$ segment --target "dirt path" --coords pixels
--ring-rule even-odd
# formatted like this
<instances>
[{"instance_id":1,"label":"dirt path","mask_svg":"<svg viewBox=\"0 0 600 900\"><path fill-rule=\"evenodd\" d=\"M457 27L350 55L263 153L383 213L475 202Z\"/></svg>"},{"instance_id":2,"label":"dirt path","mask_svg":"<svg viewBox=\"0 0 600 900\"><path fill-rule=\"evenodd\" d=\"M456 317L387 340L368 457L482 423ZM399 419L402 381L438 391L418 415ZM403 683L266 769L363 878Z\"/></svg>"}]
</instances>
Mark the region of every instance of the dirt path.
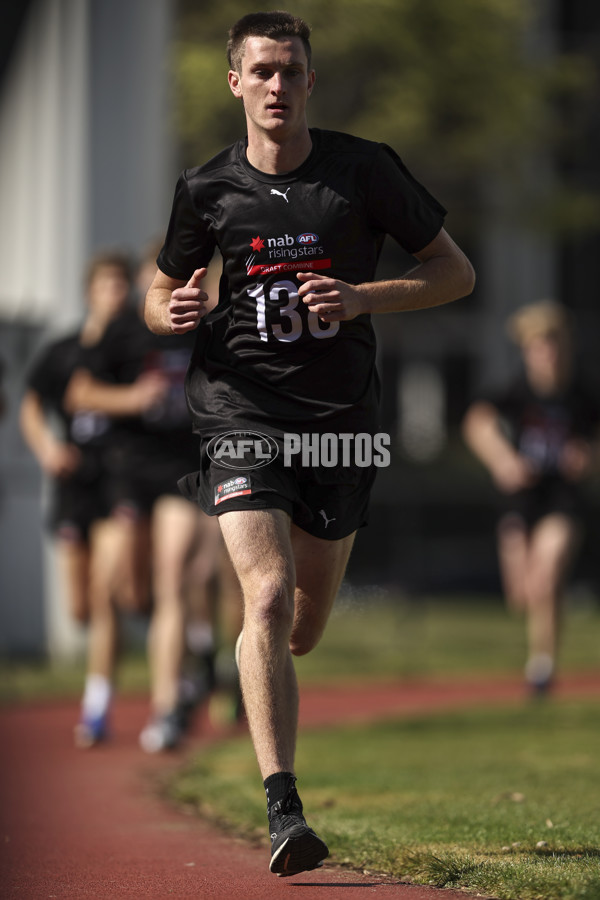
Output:
<instances>
[{"instance_id":1,"label":"dirt path","mask_svg":"<svg viewBox=\"0 0 600 900\"><path fill-rule=\"evenodd\" d=\"M181 763L184 754L159 758L145 757L136 744L147 713L146 700L122 697L115 706L113 741L88 753L74 750L71 737L77 710L73 702L0 709L0 894L5 900L55 898L185 898L227 900L263 900L304 894L311 900L336 897L338 888L344 888L344 900L364 900L375 897L397 900L464 900L464 893L423 888L326 865L322 870L287 879L277 879L267 871L267 851L224 836L203 822L174 810L161 800L153 786L166 767ZM523 691L517 682L385 685L375 691L371 688L304 689L300 716L305 727L340 721L359 721L483 702L519 702ZM558 692L565 696L600 695L600 676L563 679ZM206 721L201 722L187 749L196 749L215 735Z\"/></svg>"}]
</instances>

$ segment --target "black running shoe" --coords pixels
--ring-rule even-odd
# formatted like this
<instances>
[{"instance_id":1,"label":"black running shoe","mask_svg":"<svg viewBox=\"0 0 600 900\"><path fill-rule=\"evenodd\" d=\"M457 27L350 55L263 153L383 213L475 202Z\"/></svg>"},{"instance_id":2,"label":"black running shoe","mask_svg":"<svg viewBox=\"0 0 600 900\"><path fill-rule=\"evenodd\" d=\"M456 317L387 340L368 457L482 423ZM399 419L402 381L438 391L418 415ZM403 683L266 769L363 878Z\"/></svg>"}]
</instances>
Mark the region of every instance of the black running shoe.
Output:
<instances>
[{"instance_id":1,"label":"black running shoe","mask_svg":"<svg viewBox=\"0 0 600 900\"><path fill-rule=\"evenodd\" d=\"M319 867L329 853L327 846L306 823L303 814L303 808L295 786L295 776L290 781L287 794L284 799L275 803L268 809L272 853L269 870L279 876L290 876Z\"/></svg>"},{"instance_id":2,"label":"black running shoe","mask_svg":"<svg viewBox=\"0 0 600 900\"><path fill-rule=\"evenodd\" d=\"M213 650L200 654L188 653L183 663L178 689L178 698L175 710L175 715L182 734L190 730L195 714L215 690L217 684L214 652Z\"/></svg>"}]
</instances>

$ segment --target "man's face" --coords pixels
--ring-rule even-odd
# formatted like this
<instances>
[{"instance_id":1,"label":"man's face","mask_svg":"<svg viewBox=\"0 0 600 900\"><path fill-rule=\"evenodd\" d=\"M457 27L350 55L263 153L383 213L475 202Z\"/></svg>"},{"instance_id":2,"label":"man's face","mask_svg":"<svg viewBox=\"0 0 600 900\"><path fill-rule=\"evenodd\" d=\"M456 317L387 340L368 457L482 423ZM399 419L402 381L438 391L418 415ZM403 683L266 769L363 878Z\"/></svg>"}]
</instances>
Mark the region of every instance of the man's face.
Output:
<instances>
[{"instance_id":1,"label":"man's face","mask_svg":"<svg viewBox=\"0 0 600 900\"><path fill-rule=\"evenodd\" d=\"M125 272L120 266L112 265L105 265L98 268L94 274L88 287L89 306L98 314L110 318L118 314L123 308L127 300L130 288L130 282Z\"/></svg>"},{"instance_id":2,"label":"man's face","mask_svg":"<svg viewBox=\"0 0 600 900\"><path fill-rule=\"evenodd\" d=\"M314 71L307 71L307 59L302 40L296 37L275 40L261 37L248 37L240 73L230 71L228 77L231 90L236 97L243 100L249 131L261 132L277 140L292 136L306 126L305 111L306 103L314 84L315 76Z\"/></svg>"},{"instance_id":3,"label":"man's face","mask_svg":"<svg viewBox=\"0 0 600 900\"><path fill-rule=\"evenodd\" d=\"M564 369L567 362L569 351L569 345L565 334L556 331L540 332L530 337L522 346L523 357L527 371L533 377L545 377L553 379L560 376Z\"/></svg>"}]
</instances>

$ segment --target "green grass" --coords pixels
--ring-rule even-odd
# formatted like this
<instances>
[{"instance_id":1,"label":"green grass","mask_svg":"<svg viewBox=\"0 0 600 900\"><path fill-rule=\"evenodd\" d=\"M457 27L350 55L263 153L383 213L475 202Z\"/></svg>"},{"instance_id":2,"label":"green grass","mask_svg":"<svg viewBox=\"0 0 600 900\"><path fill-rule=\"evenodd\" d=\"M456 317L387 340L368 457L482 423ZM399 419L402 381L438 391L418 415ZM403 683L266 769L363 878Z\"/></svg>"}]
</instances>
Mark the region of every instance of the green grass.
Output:
<instances>
[{"instance_id":1,"label":"green grass","mask_svg":"<svg viewBox=\"0 0 600 900\"><path fill-rule=\"evenodd\" d=\"M374 590L344 591L335 607L322 642L311 654L295 661L300 680L316 682L376 679L391 677L411 678L480 675L520 674L525 656L525 630L522 618L509 615L498 597L473 598L468 603L462 597L433 598L425 596L414 599L399 597L384 603L385 597ZM565 613L560 663L563 670L599 668L600 663L600 611L591 599L573 597Z\"/></svg>"},{"instance_id":2,"label":"green grass","mask_svg":"<svg viewBox=\"0 0 600 900\"><path fill-rule=\"evenodd\" d=\"M38 702L80 697L85 677L85 659L79 659L52 663L46 660L0 659L0 703ZM117 678L117 690L121 693L147 693L149 688L148 668L144 654L138 650L128 650L119 664Z\"/></svg>"},{"instance_id":3,"label":"green grass","mask_svg":"<svg viewBox=\"0 0 600 900\"><path fill-rule=\"evenodd\" d=\"M415 718L363 728L340 728L304 732L299 741L298 772L304 773L299 784L309 821L330 844L333 862L436 886L459 887L506 900L595 900L600 896L600 794L598 775L600 752L600 714L596 703L553 702L508 709L490 709ZM171 782L170 793L174 799L239 832L266 841L265 801L250 741L242 737L208 748Z\"/></svg>"},{"instance_id":4,"label":"green grass","mask_svg":"<svg viewBox=\"0 0 600 900\"><path fill-rule=\"evenodd\" d=\"M390 597L377 589L344 589L335 608L323 640L313 653L296 661L300 681L313 683L355 680L434 678L519 674L522 668L525 652L525 634L522 620L508 615L499 597L474 598L467 602L462 598ZM30 662L0 659L0 703L79 695L86 669L83 658L70 663ZM560 667L564 671L597 668L600 664L600 611L594 603L580 599L567 607ZM148 690L148 674L143 648L137 646L125 653L118 670L118 689L123 692Z\"/></svg>"}]
</instances>

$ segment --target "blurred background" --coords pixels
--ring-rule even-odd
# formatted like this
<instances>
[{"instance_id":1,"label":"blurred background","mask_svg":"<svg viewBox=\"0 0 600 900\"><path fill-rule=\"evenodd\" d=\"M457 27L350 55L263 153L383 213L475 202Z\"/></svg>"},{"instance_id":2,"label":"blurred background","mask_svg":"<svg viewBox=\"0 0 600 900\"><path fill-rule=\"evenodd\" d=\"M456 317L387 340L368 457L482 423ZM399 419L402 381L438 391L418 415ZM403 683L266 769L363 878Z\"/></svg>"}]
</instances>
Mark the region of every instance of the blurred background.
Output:
<instances>
[{"instance_id":1,"label":"blurred background","mask_svg":"<svg viewBox=\"0 0 600 900\"><path fill-rule=\"evenodd\" d=\"M380 471L373 498L372 525L361 534L347 575L351 585L417 595L429 592L482 598L500 593L494 534L494 493L489 477L463 444L458 427L471 397L487 382L510 376L519 362L517 351L506 338L505 318L519 306L545 297L561 301L573 312L580 362L592 383L600 382L598 286L600 279L600 6L592 0L353 0L305 0L252 4L235 0L25 0L5 6L0 37L0 354L4 408L0 424L0 655L68 654L76 644L60 600L51 548L43 531L44 484L18 430L18 408L27 371L39 346L79 324L84 309L82 274L91 253L119 246L138 257L166 228L176 178L181 168L199 164L244 133L242 111L227 89L225 47L228 27L246 12L284 7L311 22L317 83L309 108L309 123L391 143L411 170L448 209L447 229L474 263L479 278L473 295L446 308L378 320L385 431L392 435L393 465ZM599 593L600 485L597 479L587 486L586 540L572 581L583 602L596 604ZM397 276L407 264L396 247L386 244L380 264L380 277Z\"/></svg>"}]
</instances>

